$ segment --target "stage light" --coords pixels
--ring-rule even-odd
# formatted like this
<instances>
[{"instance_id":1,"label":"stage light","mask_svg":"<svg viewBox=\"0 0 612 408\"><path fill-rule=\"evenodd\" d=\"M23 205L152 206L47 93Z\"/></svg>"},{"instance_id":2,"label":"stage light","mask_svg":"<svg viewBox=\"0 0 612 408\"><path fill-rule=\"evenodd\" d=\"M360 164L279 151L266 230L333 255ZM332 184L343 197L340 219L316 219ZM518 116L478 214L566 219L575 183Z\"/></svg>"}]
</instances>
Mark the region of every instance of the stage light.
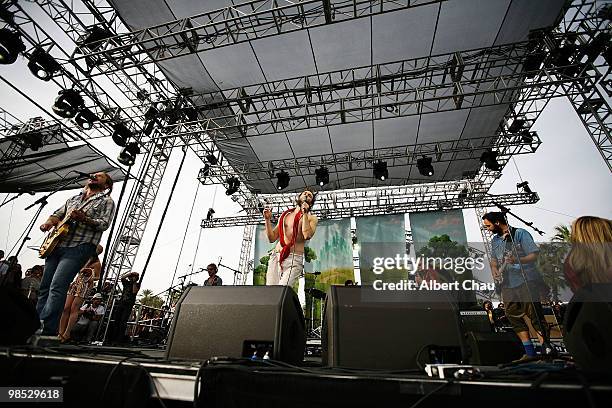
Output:
<instances>
[{"instance_id":1,"label":"stage light","mask_svg":"<svg viewBox=\"0 0 612 408\"><path fill-rule=\"evenodd\" d=\"M226 195L230 196L238 191L240 184L240 182L238 178L234 177L229 177L226 181Z\"/></svg>"},{"instance_id":2,"label":"stage light","mask_svg":"<svg viewBox=\"0 0 612 408\"><path fill-rule=\"evenodd\" d=\"M535 76L542 65L546 57L546 53L537 52L539 53L535 53L527 55L523 64L523 71L530 73L526 76L532 78Z\"/></svg>"},{"instance_id":3,"label":"stage light","mask_svg":"<svg viewBox=\"0 0 612 408\"><path fill-rule=\"evenodd\" d=\"M467 190L469 189L462 189L458 195L458 199L460 200L464 200L467 199L469 191Z\"/></svg>"},{"instance_id":4,"label":"stage light","mask_svg":"<svg viewBox=\"0 0 612 408\"><path fill-rule=\"evenodd\" d=\"M501 167L497 160L498 152L490 150L486 150L488 151L483 152L480 158L480 161L484 164L486 168L490 170L497 171L501 170Z\"/></svg>"},{"instance_id":5,"label":"stage light","mask_svg":"<svg viewBox=\"0 0 612 408\"><path fill-rule=\"evenodd\" d=\"M417 162L417 167L420 174L424 176L429 176L427 177L433 176L434 173L434 169L432 165L432 158L430 157L423 156L423 157L418 159Z\"/></svg>"},{"instance_id":6,"label":"stage light","mask_svg":"<svg viewBox=\"0 0 612 408\"><path fill-rule=\"evenodd\" d=\"M44 81L48 81L52 78L54 73L60 70L60 66L58 62L49 54L44 50L40 48L36 48L32 53L30 57L27 65L32 74L38 78Z\"/></svg>"},{"instance_id":7,"label":"stage light","mask_svg":"<svg viewBox=\"0 0 612 408\"><path fill-rule=\"evenodd\" d=\"M524 193L531 194L532 192L528 184L529 184L528 181L524 181L522 182L517 184L516 186L518 191L520 192L521 188L522 189Z\"/></svg>"},{"instance_id":8,"label":"stage light","mask_svg":"<svg viewBox=\"0 0 612 408\"><path fill-rule=\"evenodd\" d=\"M316 182L321 187L329 183L329 172L327 168L323 166L320 167L315 170Z\"/></svg>"},{"instance_id":9,"label":"stage light","mask_svg":"<svg viewBox=\"0 0 612 408\"><path fill-rule=\"evenodd\" d=\"M527 122L525 118L521 117L517 117L508 128L509 133L517 133L524 128Z\"/></svg>"},{"instance_id":10,"label":"stage light","mask_svg":"<svg viewBox=\"0 0 612 408\"><path fill-rule=\"evenodd\" d=\"M213 208L209 208L209 209L206 216L206 220L210 221L212 219L214 214L215 214L215 210Z\"/></svg>"},{"instance_id":11,"label":"stage light","mask_svg":"<svg viewBox=\"0 0 612 408\"><path fill-rule=\"evenodd\" d=\"M74 119L78 126L86 130L92 129L94 122L99 120L97 116L88 108L82 108L76 115Z\"/></svg>"},{"instance_id":12,"label":"stage light","mask_svg":"<svg viewBox=\"0 0 612 408\"><path fill-rule=\"evenodd\" d=\"M532 133L527 130L525 130L520 133L521 139L522 142L526 144L530 144L533 142L534 138L532 134Z\"/></svg>"},{"instance_id":13,"label":"stage light","mask_svg":"<svg viewBox=\"0 0 612 408\"><path fill-rule=\"evenodd\" d=\"M282 190L288 187L290 181L290 177L288 173L283 170L277 173L276 172L277 181L276 186L278 190Z\"/></svg>"},{"instance_id":14,"label":"stage light","mask_svg":"<svg viewBox=\"0 0 612 408\"><path fill-rule=\"evenodd\" d=\"M107 39L113 37L113 33L103 27L99 25L95 25L88 28L88 33L84 40L83 39L82 45L95 52L102 46L102 41Z\"/></svg>"},{"instance_id":15,"label":"stage light","mask_svg":"<svg viewBox=\"0 0 612 408\"><path fill-rule=\"evenodd\" d=\"M218 160L216 156L212 153L210 153L206 155L207 162L208 161L211 165L215 165L218 164Z\"/></svg>"},{"instance_id":16,"label":"stage light","mask_svg":"<svg viewBox=\"0 0 612 408\"><path fill-rule=\"evenodd\" d=\"M4 28L0 30L0 64L8 65L14 63L19 55L19 53L25 51L26 48L21 38L20 34L9 29Z\"/></svg>"},{"instance_id":17,"label":"stage light","mask_svg":"<svg viewBox=\"0 0 612 408\"><path fill-rule=\"evenodd\" d=\"M126 146L128 139L132 137L132 133L128 127L124 124L120 122L113 125L113 133L112 138L115 144L122 147Z\"/></svg>"},{"instance_id":18,"label":"stage light","mask_svg":"<svg viewBox=\"0 0 612 408\"><path fill-rule=\"evenodd\" d=\"M377 179L383 181L389 178L389 174L387 166L387 162L384 162L380 160L376 161L378 162L373 163L373 176Z\"/></svg>"},{"instance_id":19,"label":"stage light","mask_svg":"<svg viewBox=\"0 0 612 408\"><path fill-rule=\"evenodd\" d=\"M34 151L38 151L44 145L43 140L43 134L36 132L29 132L24 134L20 135L23 140L27 146L29 148Z\"/></svg>"},{"instance_id":20,"label":"stage light","mask_svg":"<svg viewBox=\"0 0 612 408\"><path fill-rule=\"evenodd\" d=\"M53 112L57 115L64 118L73 118L76 114L84 104L83 98L80 96L79 92L73 89L66 89L59 92L57 97L52 108Z\"/></svg>"},{"instance_id":21,"label":"stage light","mask_svg":"<svg viewBox=\"0 0 612 408\"><path fill-rule=\"evenodd\" d=\"M128 166L132 166L135 162L136 157L140 152L139 145L135 142L131 142L126 145L121 151L118 157L118 161L122 164Z\"/></svg>"}]
</instances>

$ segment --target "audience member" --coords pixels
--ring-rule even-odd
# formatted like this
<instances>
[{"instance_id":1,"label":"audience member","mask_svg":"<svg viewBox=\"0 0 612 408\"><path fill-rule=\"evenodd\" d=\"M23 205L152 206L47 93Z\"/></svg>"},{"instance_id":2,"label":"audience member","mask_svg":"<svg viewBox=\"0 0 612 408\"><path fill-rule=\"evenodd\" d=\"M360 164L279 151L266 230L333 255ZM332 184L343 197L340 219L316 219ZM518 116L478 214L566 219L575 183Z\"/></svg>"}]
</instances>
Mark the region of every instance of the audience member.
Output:
<instances>
[{"instance_id":1,"label":"audience member","mask_svg":"<svg viewBox=\"0 0 612 408\"><path fill-rule=\"evenodd\" d=\"M120 300L116 303L114 315L115 317L115 321L110 338L110 342L114 344L124 342L125 335L129 318L136 300L137 294L140 288L140 284L138 282L139 274L136 272L129 272L121 276L121 281L123 288Z\"/></svg>"},{"instance_id":2,"label":"audience member","mask_svg":"<svg viewBox=\"0 0 612 408\"><path fill-rule=\"evenodd\" d=\"M100 277L101 265L99 257L103 250L102 245L97 245L96 254L88 260L84 267L80 270L75 279L70 285L68 291L62 315L60 320L58 337L59 336L61 342L65 342L69 340L71 331L79 316L79 312L84 300L87 296L89 291L93 289L95 280Z\"/></svg>"},{"instance_id":3,"label":"audience member","mask_svg":"<svg viewBox=\"0 0 612 408\"><path fill-rule=\"evenodd\" d=\"M43 273L43 265L36 265L31 268L27 270L24 277L21 282L21 287L22 291L27 298L36 306L38 295L38 291L40 287L41 280Z\"/></svg>"},{"instance_id":4,"label":"audience member","mask_svg":"<svg viewBox=\"0 0 612 408\"><path fill-rule=\"evenodd\" d=\"M86 342L91 342L95 335L100 321L105 312L105 308L102 304L102 295L99 293L95 293L90 304L84 304L79 310L78 314L80 317L72 329L68 339L72 337L74 340L81 341L85 337Z\"/></svg>"},{"instance_id":5,"label":"audience member","mask_svg":"<svg viewBox=\"0 0 612 408\"><path fill-rule=\"evenodd\" d=\"M17 289L21 289L22 274L22 270L21 266L18 262L17 257L13 256L9 256L6 260L0 261L0 286L6 286L13 287Z\"/></svg>"},{"instance_id":6,"label":"audience member","mask_svg":"<svg viewBox=\"0 0 612 408\"><path fill-rule=\"evenodd\" d=\"M571 239L572 247L564 263L564 274L571 289L574 293L583 286L595 284L612 283L612 220L591 216L578 217L572 224L571 231Z\"/></svg>"}]
</instances>

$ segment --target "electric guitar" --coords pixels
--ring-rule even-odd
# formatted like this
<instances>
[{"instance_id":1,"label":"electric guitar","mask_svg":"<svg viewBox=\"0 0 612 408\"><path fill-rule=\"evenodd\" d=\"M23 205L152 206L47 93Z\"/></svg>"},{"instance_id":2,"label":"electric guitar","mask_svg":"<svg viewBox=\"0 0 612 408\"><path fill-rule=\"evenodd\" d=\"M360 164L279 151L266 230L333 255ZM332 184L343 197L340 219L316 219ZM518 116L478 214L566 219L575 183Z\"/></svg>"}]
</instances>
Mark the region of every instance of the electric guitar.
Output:
<instances>
[{"instance_id":1,"label":"electric guitar","mask_svg":"<svg viewBox=\"0 0 612 408\"><path fill-rule=\"evenodd\" d=\"M72 227L76 226L76 221L71 219L70 216L74 210L81 210L88 204L99 195L95 195L83 202L83 203L67 212L67 213L63 220L55 226L45 238L39 249L39 258L45 258L50 255L62 239L68 235Z\"/></svg>"},{"instance_id":2,"label":"electric guitar","mask_svg":"<svg viewBox=\"0 0 612 408\"><path fill-rule=\"evenodd\" d=\"M508 239L511 238L507 236L503 239L505 240L505 245L502 264L498 269L498 276L494 278L495 290L498 295L501 293L503 284L507 280L506 271L510 263L505 260L514 254L513 245L512 240ZM510 229L510 233L514 236L514 230Z\"/></svg>"}]
</instances>

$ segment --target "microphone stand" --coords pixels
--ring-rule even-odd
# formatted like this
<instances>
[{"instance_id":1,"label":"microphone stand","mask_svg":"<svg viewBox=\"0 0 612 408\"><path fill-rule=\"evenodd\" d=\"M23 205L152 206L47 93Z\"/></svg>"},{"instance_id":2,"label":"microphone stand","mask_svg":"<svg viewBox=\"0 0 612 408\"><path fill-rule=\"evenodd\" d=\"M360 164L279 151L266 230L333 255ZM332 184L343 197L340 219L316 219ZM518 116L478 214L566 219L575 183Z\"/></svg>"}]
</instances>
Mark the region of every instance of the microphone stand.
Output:
<instances>
[{"instance_id":1,"label":"microphone stand","mask_svg":"<svg viewBox=\"0 0 612 408\"><path fill-rule=\"evenodd\" d=\"M510 209L496 202L492 203L499 208L504 214L507 214L512 216L534 230L535 231L540 235L544 235L544 232L539 229L533 225L533 222L529 222L523 219L510 211Z\"/></svg>"},{"instance_id":2,"label":"microphone stand","mask_svg":"<svg viewBox=\"0 0 612 408\"><path fill-rule=\"evenodd\" d=\"M230 267L219 262L217 266L218 268L223 267L230 270L230 271L234 272L234 285L236 285L237 280L237 276L238 274L242 274L242 272L236 269Z\"/></svg>"},{"instance_id":3,"label":"microphone stand","mask_svg":"<svg viewBox=\"0 0 612 408\"><path fill-rule=\"evenodd\" d=\"M51 196L59 191L65 187L84 177L80 176L77 176L72 178L64 180L64 183L62 183L54 190L38 199L34 202L26 207L25 208L26 211L38 204L39 206L36 212L29 223L24 232L25 235L17 251L13 256L18 257L26 242L31 239L30 234L36 221L42 212L44 208L48 203L47 199Z\"/></svg>"}]
</instances>

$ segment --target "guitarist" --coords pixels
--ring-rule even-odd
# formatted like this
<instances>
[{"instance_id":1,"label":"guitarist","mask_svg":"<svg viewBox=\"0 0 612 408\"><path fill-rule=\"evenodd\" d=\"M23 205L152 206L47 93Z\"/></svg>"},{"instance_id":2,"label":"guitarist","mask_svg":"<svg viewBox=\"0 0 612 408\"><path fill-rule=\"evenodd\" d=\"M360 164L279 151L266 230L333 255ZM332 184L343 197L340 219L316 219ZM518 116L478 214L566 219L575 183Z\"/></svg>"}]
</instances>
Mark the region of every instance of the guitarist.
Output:
<instances>
[{"instance_id":1,"label":"guitarist","mask_svg":"<svg viewBox=\"0 0 612 408\"><path fill-rule=\"evenodd\" d=\"M540 292L542 279L536 267L538 248L529 232L523 229L509 226L505 214L501 212L489 212L483 216L483 226L494 235L491 240L492 252L491 268L494 280L498 282L501 280L501 294L506 307L505 313L512 327L522 342L525 352L524 358L537 356L529 334L528 326L524 318L528 316L537 332L538 338L546 355L555 352L548 341L549 332L540 300Z\"/></svg>"},{"instance_id":2,"label":"guitarist","mask_svg":"<svg viewBox=\"0 0 612 408\"><path fill-rule=\"evenodd\" d=\"M71 225L68 232L46 258L44 272L39 291L39 298L37 304L37 311L42 323L42 335L57 335L59 320L62 313L69 285L86 261L96 254L96 248L100 241L103 231L109 228L115 209L115 205L110 195L112 189L113 181L107 173L97 172L90 177L81 193L68 199L65 204L51 215L39 228L44 232L49 231L66 219Z\"/></svg>"}]
</instances>

